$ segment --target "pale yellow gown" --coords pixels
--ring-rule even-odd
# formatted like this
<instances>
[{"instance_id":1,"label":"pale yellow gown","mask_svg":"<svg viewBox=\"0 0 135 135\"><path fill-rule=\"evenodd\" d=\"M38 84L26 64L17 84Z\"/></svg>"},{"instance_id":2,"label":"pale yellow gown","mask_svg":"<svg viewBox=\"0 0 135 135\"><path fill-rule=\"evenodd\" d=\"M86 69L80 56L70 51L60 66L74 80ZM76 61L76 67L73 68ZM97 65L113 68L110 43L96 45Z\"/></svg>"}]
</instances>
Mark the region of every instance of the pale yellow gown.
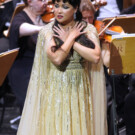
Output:
<instances>
[{"instance_id":1,"label":"pale yellow gown","mask_svg":"<svg viewBox=\"0 0 135 135\"><path fill-rule=\"evenodd\" d=\"M46 51L47 47L50 45L50 41L52 37L52 26L54 22L52 22L44 27L39 34L38 40L32 72L25 103L24 108L17 135L107 135L106 120L106 101L104 75L102 61L99 62L99 64L92 64L83 59L77 52L73 51L68 57L62 65L57 67L51 63L51 61L47 58ZM98 42L98 38L97 33L94 27L89 24L84 30L87 31L87 35L92 38Z\"/></svg>"}]
</instances>

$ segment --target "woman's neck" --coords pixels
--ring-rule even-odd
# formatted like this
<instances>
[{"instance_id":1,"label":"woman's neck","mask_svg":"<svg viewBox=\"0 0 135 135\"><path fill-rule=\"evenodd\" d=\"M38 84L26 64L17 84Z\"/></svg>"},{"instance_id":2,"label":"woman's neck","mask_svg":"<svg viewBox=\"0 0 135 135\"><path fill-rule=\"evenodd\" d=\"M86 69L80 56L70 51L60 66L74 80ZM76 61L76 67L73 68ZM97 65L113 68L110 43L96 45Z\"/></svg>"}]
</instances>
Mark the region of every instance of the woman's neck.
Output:
<instances>
[{"instance_id":1,"label":"woman's neck","mask_svg":"<svg viewBox=\"0 0 135 135\"><path fill-rule=\"evenodd\" d=\"M75 20L72 20L72 21L66 24L59 24L61 25L63 29L65 29L69 27L73 27L75 24L76 23Z\"/></svg>"}]
</instances>

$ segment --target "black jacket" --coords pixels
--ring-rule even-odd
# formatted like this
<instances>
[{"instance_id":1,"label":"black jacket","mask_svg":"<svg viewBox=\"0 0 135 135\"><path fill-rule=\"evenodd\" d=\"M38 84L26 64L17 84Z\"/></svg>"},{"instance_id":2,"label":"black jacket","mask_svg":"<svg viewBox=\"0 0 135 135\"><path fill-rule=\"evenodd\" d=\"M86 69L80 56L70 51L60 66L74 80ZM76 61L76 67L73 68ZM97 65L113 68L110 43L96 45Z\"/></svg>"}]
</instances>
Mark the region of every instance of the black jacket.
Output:
<instances>
[{"instance_id":1,"label":"black jacket","mask_svg":"<svg viewBox=\"0 0 135 135\"><path fill-rule=\"evenodd\" d=\"M120 13L123 9L123 0L116 0L118 7L120 11Z\"/></svg>"},{"instance_id":2,"label":"black jacket","mask_svg":"<svg viewBox=\"0 0 135 135\"><path fill-rule=\"evenodd\" d=\"M122 10L121 14L134 14L135 12L135 5L134 5L130 6L130 7L123 10Z\"/></svg>"}]
</instances>

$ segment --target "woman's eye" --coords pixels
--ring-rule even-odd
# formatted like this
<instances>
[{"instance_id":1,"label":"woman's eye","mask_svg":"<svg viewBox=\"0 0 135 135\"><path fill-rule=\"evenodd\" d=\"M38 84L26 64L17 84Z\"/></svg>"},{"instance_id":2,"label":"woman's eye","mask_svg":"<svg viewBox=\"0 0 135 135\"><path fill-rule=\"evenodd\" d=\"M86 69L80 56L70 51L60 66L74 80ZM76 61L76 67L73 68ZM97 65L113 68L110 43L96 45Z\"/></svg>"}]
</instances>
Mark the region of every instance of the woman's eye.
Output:
<instances>
[{"instance_id":1,"label":"woman's eye","mask_svg":"<svg viewBox=\"0 0 135 135\"><path fill-rule=\"evenodd\" d=\"M65 5L63 5L64 10L65 9L68 9L69 7Z\"/></svg>"},{"instance_id":2,"label":"woman's eye","mask_svg":"<svg viewBox=\"0 0 135 135\"><path fill-rule=\"evenodd\" d=\"M57 8L60 6L57 4L54 5L56 9Z\"/></svg>"}]
</instances>

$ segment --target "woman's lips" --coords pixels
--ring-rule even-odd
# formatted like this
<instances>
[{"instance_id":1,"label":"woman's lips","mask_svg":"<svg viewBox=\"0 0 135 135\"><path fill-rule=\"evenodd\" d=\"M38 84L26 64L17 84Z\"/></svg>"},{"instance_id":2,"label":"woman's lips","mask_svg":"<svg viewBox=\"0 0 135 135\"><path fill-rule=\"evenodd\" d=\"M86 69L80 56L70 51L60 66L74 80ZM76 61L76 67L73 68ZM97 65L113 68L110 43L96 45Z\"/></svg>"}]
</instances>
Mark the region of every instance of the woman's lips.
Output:
<instances>
[{"instance_id":1,"label":"woman's lips","mask_svg":"<svg viewBox=\"0 0 135 135\"><path fill-rule=\"evenodd\" d=\"M58 19L62 19L64 17L62 15L58 15L57 17Z\"/></svg>"}]
</instances>

